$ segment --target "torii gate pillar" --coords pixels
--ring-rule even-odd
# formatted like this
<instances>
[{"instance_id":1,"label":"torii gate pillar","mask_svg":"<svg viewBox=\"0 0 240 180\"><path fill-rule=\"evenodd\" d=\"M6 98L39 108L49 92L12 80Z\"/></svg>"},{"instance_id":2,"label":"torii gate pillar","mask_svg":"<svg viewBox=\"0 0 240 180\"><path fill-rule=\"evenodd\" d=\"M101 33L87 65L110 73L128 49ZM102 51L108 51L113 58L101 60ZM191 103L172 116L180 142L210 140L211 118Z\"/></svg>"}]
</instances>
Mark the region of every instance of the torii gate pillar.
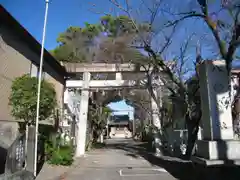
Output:
<instances>
[{"instance_id":1,"label":"torii gate pillar","mask_svg":"<svg viewBox=\"0 0 240 180\"><path fill-rule=\"evenodd\" d=\"M89 84L91 76L92 75L88 72L84 72L83 75L83 89L81 93L80 109L79 116L79 120L77 124L77 138L76 140L77 144L75 156L78 157L79 157L85 154L86 139L87 125L88 112L89 94L89 90L86 90L89 88Z\"/></svg>"}]
</instances>

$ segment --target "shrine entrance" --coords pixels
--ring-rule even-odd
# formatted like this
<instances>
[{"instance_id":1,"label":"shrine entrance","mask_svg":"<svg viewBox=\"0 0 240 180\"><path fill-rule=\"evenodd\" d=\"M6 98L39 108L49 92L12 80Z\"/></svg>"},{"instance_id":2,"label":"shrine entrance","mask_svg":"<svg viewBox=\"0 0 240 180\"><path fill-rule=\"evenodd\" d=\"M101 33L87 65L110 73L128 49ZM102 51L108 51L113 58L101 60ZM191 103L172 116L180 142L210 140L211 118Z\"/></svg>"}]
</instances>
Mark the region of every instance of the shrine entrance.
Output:
<instances>
[{"instance_id":1,"label":"shrine entrance","mask_svg":"<svg viewBox=\"0 0 240 180\"><path fill-rule=\"evenodd\" d=\"M65 65L69 76L66 82L66 97L68 92L73 90L79 92L79 101L78 110L76 113L77 119L76 146L76 157L82 156L85 152L86 141L87 125L89 107L89 103L94 103L98 104L103 107L113 101L116 102L126 98L126 102L133 106L135 110L140 111L141 108L141 114L145 113L145 115L151 117L151 121L156 128L160 129L160 123L158 106L155 99L154 101L147 90L149 85L146 78L146 69L140 68L133 64L104 64L100 63L92 64L81 64L69 63ZM150 85L154 90L155 97L160 100L160 89L162 85L159 76L151 82L155 82ZM148 107L149 112L143 111L144 107Z\"/></svg>"}]
</instances>

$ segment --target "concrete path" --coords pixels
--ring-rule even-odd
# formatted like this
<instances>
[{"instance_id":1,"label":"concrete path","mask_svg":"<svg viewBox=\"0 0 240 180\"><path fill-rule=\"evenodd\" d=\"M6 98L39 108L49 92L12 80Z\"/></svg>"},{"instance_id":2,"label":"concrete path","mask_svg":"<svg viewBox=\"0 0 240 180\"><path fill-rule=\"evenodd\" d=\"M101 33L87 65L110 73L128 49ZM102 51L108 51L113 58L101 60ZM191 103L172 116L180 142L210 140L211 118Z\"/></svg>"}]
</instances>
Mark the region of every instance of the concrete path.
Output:
<instances>
[{"instance_id":1,"label":"concrete path","mask_svg":"<svg viewBox=\"0 0 240 180\"><path fill-rule=\"evenodd\" d=\"M153 165L143 158L137 155L137 152L141 147L137 145L138 144L131 140L119 139L106 140L106 144L107 144L106 148L94 150L86 154L84 158L77 159L75 165L70 168L65 170L60 168L56 170L51 169L51 175L58 172L62 171L61 178L59 177L52 178L46 177L49 172L41 173L42 177L38 177L37 180L55 180L59 179L70 180L174 180L174 178L164 169Z\"/></svg>"}]
</instances>

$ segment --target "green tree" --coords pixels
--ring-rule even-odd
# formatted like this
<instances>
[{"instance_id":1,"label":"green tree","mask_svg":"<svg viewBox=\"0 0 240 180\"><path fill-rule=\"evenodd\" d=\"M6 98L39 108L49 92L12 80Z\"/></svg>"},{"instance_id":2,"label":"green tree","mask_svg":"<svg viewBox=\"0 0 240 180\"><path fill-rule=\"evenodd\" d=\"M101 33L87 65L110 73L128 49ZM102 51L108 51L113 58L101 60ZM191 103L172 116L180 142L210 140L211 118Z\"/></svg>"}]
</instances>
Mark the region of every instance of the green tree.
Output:
<instances>
[{"instance_id":1,"label":"green tree","mask_svg":"<svg viewBox=\"0 0 240 180\"><path fill-rule=\"evenodd\" d=\"M97 54L97 57L101 59L107 59L106 62L111 63L131 63L136 64L146 63L146 58L139 49L134 48L140 43L139 38L139 34L147 34L144 32L147 32L149 27L148 25L142 23L138 25L138 30L136 30L135 26L134 28L135 22L133 23L129 17L121 15L122 16L114 17L109 15L107 16L103 16L101 19L101 23L106 34L105 38L102 38L99 44L100 44L100 50Z\"/></svg>"},{"instance_id":2,"label":"green tree","mask_svg":"<svg viewBox=\"0 0 240 180\"><path fill-rule=\"evenodd\" d=\"M135 60L133 59L138 59L138 63L144 56L137 50L131 47L132 44L135 44L136 38L136 31L133 26L130 19L126 16L112 17L114 16L104 16L100 18L100 22L96 24L85 23L85 27L69 27L65 32L61 33L57 39L57 41L59 44L56 48L51 51L52 55L58 60L64 62L106 62L104 63L127 62ZM143 24L141 29L147 28Z\"/></svg>"},{"instance_id":3,"label":"green tree","mask_svg":"<svg viewBox=\"0 0 240 180\"><path fill-rule=\"evenodd\" d=\"M100 136L107 124L107 120L112 111L109 107L104 106L99 100L96 104L90 104L89 108L88 117L88 125L87 148L89 149L91 148L93 143L96 143Z\"/></svg>"},{"instance_id":4,"label":"green tree","mask_svg":"<svg viewBox=\"0 0 240 180\"><path fill-rule=\"evenodd\" d=\"M38 79L35 77L31 77L31 76L27 74L20 77L18 77L13 81L11 89L11 93L9 99L9 105L11 105L12 109L11 111L13 116L17 119L22 120L24 120L24 124L27 125L33 124L35 123L36 113L37 97L37 93ZM41 88L40 105L39 120L44 120L50 117L53 113L57 104L56 97L56 93L54 88L52 84L51 84L45 80L42 80Z\"/></svg>"},{"instance_id":5,"label":"green tree","mask_svg":"<svg viewBox=\"0 0 240 180\"><path fill-rule=\"evenodd\" d=\"M52 55L58 60L64 62L74 62L72 63L81 62L85 62L89 61L94 57L94 53L93 52L92 53L90 48L93 47L93 43L94 37L98 35L100 31L101 26L96 25L92 25L87 23L86 24L85 28L75 27L69 27L65 32L61 33L57 39L57 41L59 44L55 49L51 51Z\"/></svg>"}]
</instances>

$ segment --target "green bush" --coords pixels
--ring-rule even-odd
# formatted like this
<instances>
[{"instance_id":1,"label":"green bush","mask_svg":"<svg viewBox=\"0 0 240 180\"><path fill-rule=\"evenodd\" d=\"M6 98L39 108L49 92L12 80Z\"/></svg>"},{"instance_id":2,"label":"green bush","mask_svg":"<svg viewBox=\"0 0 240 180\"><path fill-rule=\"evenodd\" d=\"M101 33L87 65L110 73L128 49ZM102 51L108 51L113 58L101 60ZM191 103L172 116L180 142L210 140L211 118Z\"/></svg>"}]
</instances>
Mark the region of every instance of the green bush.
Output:
<instances>
[{"instance_id":1,"label":"green bush","mask_svg":"<svg viewBox=\"0 0 240 180\"><path fill-rule=\"evenodd\" d=\"M23 130L25 126L27 124L34 124L35 122L36 115L37 109L36 110L37 100L38 81L37 77L32 77L28 74L18 77L14 80L12 84L11 91L9 99L9 104L12 108L11 112L13 116L17 119L21 119L25 121L22 125ZM57 105L56 94L53 84L50 83L45 80L42 80L41 87L40 105L39 120L45 120L55 113L54 112L56 105Z\"/></svg>"},{"instance_id":2,"label":"green bush","mask_svg":"<svg viewBox=\"0 0 240 180\"><path fill-rule=\"evenodd\" d=\"M62 145L61 143L61 139L60 134L55 134L52 138L47 141L46 140L45 147L46 157L49 164L59 165L68 166L72 164L74 160L73 158L74 154L74 148L72 144L66 145Z\"/></svg>"},{"instance_id":3,"label":"green bush","mask_svg":"<svg viewBox=\"0 0 240 180\"><path fill-rule=\"evenodd\" d=\"M49 164L59 165L68 166L72 165L73 161L74 161L73 156L73 147L71 146L62 146L58 147L59 148L53 150L49 159L48 160Z\"/></svg>"}]
</instances>

